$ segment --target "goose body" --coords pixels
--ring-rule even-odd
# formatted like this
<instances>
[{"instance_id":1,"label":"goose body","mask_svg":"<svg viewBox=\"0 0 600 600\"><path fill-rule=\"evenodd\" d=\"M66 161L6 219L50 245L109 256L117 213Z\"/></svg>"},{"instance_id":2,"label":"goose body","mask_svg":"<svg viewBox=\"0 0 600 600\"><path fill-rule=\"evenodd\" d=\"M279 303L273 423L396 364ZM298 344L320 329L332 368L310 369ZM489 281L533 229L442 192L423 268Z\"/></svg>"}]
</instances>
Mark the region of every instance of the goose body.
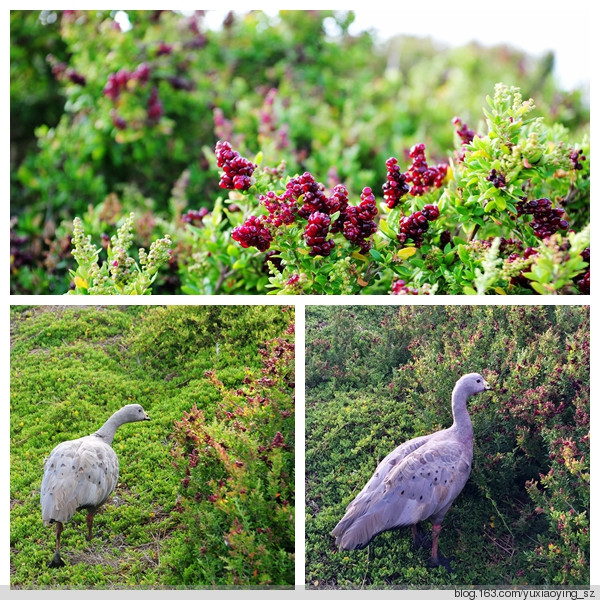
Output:
<instances>
[{"instance_id":1,"label":"goose body","mask_svg":"<svg viewBox=\"0 0 600 600\"><path fill-rule=\"evenodd\" d=\"M473 453L473 429L466 407L467 398L491 388L480 374L472 373L460 378L455 386L452 397L452 406L454 421L450 428L410 440L400 445L382 460L363 489L348 506L345 515L331 532L341 550L363 549L380 532L410 525L416 542L416 526L420 521L430 520L433 526L432 565L441 564L437 552L437 540L444 516L467 482L471 468Z\"/></svg>"},{"instance_id":2,"label":"goose body","mask_svg":"<svg viewBox=\"0 0 600 600\"><path fill-rule=\"evenodd\" d=\"M64 523L68 522L77 510L87 509L88 539L92 537L93 516L100 506L105 503L116 486L119 474L119 460L111 446L116 430L125 423L150 419L140 405L132 404L124 407L112 415L98 431L90 435L58 444L52 451L46 461L41 488L41 498L42 520L46 526L56 522L56 551L49 566L54 567L64 566L59 551L59 542Z\"/></svg>"}]
</instances>

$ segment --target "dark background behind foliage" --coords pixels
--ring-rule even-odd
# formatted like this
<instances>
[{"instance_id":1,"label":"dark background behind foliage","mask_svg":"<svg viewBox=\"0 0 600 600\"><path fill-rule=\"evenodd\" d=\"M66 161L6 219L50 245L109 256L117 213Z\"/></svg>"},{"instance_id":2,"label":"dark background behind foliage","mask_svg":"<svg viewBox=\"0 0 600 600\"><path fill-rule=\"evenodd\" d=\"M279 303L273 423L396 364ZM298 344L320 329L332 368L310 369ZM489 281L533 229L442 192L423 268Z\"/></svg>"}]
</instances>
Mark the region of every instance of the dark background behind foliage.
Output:
<instances>
[{"instance_id":1,"label":"dark background behind foliage","mask_svg":"<svg viewBox=\"0 0 600 600\"><path fill-rule=\"evenodd\" d=\"M390 306L318 307L306 307L306 579L310 587L417 585L589 584L589 306ZM425 569L427 551L412 551L410 533L404 529L379 535L364 551L338 552L329 533L343 514L347 505L364 485L381 459L403 441L451 425L451 392L458 377L469 372L479 372L492 384L493 392L474 397L469 404L475 438L473 470L469 481L445 519L440 543L442 551L455 557L455 573Z\"/></svg>"}]
</instances>

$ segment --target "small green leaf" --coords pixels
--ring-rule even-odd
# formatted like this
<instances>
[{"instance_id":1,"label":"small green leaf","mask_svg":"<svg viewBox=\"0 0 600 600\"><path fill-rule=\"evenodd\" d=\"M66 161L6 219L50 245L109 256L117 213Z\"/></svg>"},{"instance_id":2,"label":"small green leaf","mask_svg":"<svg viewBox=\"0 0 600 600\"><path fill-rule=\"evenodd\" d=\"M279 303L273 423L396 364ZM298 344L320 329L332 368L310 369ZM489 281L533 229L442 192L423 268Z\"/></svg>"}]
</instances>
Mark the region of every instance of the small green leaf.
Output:
<instances>
[{"instance_id":1,"label":"small green leaf","mask_svg":"<svg viewBox=\"0 0 600 600\"><path fill-rule=\"evenodd\" d=\"M383 257L380 252L373 248L369 250L371 255L377 262L383 263L384 261Z\"/></svg>"},{"instance_id":2,"label":"small green leaf","mask_svg":"<svg viewBox=\"0 0 600 600\"><path fill-rule=\"evenodd\" d=\"M468 295L477 295L477 294L476 290L469 286L464 286L463 289L463 294Z\"/></svg>"},{"instance_id":3,"label":"small green leaf","mask_svg":"<svg viewBox=\"0 0 600 600\"><path fill-rule=\"evenodd\" d=\"M545 295L548 293L544 286L537 282L533 281L530 284L533 289L539 294Z\"/></svg>"},{"instance_id":4,"label":"small green leaf","mask_svg":"<svg viewBox=\"0 0 600 600\"><path fill-rule=\"evenodd\" d=\"M386 219L381 219L379 223L379 227L382 232L389 238L393 240L395 240L397 236L388 224Z\"/></svg>"},{"instance_id":5,"label":"small green leaf","mask_svg":"<svg viewBox=\"0 0 600 600\"><path fill-rule=\"evenodd\" d=\"M470 257L467 249L464 245L460 245L457 249L457 252L461 262L465 263L469 263L470 261Z\"/></svg>"}]
</instances>

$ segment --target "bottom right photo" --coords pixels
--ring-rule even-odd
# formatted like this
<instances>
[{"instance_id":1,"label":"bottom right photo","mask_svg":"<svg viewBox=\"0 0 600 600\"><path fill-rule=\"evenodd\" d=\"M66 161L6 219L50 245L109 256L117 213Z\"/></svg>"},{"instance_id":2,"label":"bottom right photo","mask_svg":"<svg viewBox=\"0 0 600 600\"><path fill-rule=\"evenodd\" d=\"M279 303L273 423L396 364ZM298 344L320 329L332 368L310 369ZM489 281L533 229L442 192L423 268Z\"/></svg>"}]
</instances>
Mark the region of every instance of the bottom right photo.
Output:
<instances>
[{"instance_id":1,"label":"bottom right photo","mask_svg":"<svg viewBox=\"0 0 600 600\"><path fill-rule=\"evenodd\" d=\"M306 589L439 588L465 586L590 586L590 313L588 305L382 306L306 306L305 469L306 486L305 543Z\"/></svg>"}]
</instances>

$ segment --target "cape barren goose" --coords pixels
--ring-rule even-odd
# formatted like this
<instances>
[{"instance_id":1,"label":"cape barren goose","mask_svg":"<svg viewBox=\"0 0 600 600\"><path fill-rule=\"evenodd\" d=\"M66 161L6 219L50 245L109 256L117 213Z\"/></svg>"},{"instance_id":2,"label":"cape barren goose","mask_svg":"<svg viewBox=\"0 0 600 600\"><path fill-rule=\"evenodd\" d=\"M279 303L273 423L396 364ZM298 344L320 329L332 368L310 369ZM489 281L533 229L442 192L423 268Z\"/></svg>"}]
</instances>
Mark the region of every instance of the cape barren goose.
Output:
<instances>
[{"instance_id":1,"label":"cape barren goose","mask_svg":"<svg viewBox=\"0 0 600 600\"><path fill-rule=\"evenodd\" d=\"M61 567L65 564L61 558L59 550L60 537L64 524L72 518L76 510L87 509L88 541L92 538L93 517L98 508L106 501L116 486L119 473L119 460L111 446L116 430L125 423L150 420L140 404L131 404L125 406L111 416L101 428L93 434L77 439L63 442L55 447L46 461L41 488L41 498L42 518L45 525L56 523L56 547L54 555L48 567Z\"/></svg>"},{"instance_id":2,"label":"cape barren goose","mask_svg":"<svg viewBox=\"0 0 600 600\"><path fill-rule=\"evenodd\" d=\"M421 545L423 538L416 527L419 522L429 519L432 524L432 545L429 566L443 566L450 571L450 561L438 552L438 542L443 518L453 502L466 484L470 473L473 453L473 430L466 406L467 397L492 389L482 376L475 372L461 377L455 385L452 396L453 425L449 428L408 441L399 446L381 461L372 477L360 493L349 505L344 516L331 533L340 549L348 550L364 548L378 534L384 531L405 526L411 526L415 546Z\"/></svg>"}]
</instances>

